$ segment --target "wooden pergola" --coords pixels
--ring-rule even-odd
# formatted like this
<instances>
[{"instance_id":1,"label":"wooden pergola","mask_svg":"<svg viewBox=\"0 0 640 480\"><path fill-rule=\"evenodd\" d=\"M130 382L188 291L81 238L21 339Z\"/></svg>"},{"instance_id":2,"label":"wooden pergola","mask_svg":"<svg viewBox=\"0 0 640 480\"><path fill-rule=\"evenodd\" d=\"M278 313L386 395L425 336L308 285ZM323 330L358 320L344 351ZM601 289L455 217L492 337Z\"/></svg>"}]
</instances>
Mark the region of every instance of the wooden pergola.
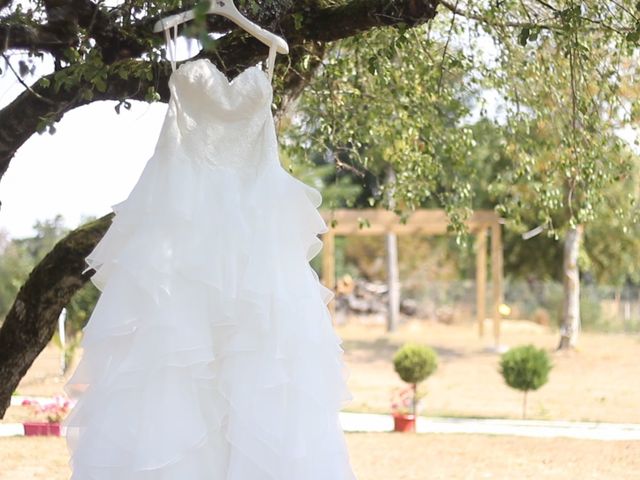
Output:
<instances>
[{"instance_id":1,"label":"wooden pergola","mask_svg":"<svg viewBox=\"0 0 640 480\"><path fill-rule=\"evenodd\" d=\"M335 269L335 237L357 235L386 235L389 257L397 255L396 236L409 234L438 235L448 234L449 220L444 210L433 210L423 209L415 211L404 221L393 212L387 210L373 209L353 210L344 209L321 212L330 230L323 235L322 279L325 286L334 291L336 286ZM499 308L503 301L503 253L500 218L495 212L487 210L475 211L465 223L471 233L475 236L476 256L476 317L479 335L484 336L484 321L486 316L487 264L487 235L491 232L491 265L492 301L491 314L495 344L499 346L500 330L500 313ZM388 258L389 272L390 301L388 329L393 331L397 325L399 306L399 285L396 258ZM333 302L330 306L333 314L334 306Z\"/></svg>"}]
</instances>

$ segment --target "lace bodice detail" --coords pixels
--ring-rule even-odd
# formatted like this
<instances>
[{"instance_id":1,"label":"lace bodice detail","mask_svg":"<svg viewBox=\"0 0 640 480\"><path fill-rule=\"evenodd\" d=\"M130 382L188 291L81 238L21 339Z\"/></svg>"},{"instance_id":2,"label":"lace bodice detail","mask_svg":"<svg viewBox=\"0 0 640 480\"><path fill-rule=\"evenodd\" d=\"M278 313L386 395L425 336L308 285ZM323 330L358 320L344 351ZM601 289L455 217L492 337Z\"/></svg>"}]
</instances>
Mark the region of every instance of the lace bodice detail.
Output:
<instances>
[{"instance_id":1,"label":"lace bodice detail","mask_svg":"<svg viewBox=\"0 0 640 480\"><path fill-rule=\"evenodd\" d=\"M257 66L249 67L231 81L208 59L200 59L182 64L170 77L169 84L171 99L159 143L160 148L172 150L177 154L182 154L191 161L204 162L213 166L240 169L255 169L259 163L277 161L275 133L271 111L272 93L271 83L266 73Z\"/></svg>"}]
</instances>

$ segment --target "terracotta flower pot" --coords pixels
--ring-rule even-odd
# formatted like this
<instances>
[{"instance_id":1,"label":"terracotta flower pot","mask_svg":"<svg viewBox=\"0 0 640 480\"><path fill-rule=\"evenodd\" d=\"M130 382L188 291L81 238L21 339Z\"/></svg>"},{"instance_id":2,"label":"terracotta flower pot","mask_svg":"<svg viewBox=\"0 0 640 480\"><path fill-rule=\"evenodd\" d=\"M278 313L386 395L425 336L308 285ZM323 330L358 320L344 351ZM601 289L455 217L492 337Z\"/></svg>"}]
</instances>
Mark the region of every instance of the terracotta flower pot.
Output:
<instances>
[{"instance_id":1,"label":"terracotta flower pot","mask_svg":"<svg viewBox=\"0 0 640 480\"><path fill-rule=\"evenodd\" d=\"M416 422L415 416L411 414L393 414L394 422L394 431L399 432L416 432L415 426Z\"/></svg>"},{"instance_id":2,"label":"terracotta flower pot","mask_svg":"<svg viewBox=\"0 0 640 480\"><path fill-rule=\"evenodd\" d=\"M61 432L61 427L59 423L39 422L24 422L24 428L25 436L60 436Z\"/></svg>"}]
</instances>

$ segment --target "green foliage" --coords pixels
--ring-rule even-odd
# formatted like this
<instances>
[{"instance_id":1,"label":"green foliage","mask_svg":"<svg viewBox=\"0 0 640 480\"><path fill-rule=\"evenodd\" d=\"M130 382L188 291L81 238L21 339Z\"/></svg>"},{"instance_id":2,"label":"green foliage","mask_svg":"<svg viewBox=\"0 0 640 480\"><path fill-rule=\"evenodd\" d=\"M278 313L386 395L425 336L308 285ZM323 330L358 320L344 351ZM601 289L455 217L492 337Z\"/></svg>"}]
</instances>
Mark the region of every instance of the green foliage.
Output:
<instances>
[{"instance_id":1,"label":"green foliage","mask_svg":"<svg viewBox=\"0 0 640 480\"><path fill-rule=\"evenodd\" d=\"M426 28L410 29L384 29L368 32L359 37L338 42L324 60L321 74L313 80L300 101L298 122L286 134L291 155L299 161L321 158L333 165L339 176L350 176L366 188L355 206L384 206L403 211L432 203L447 208L452 218L459 220L467 215L471 196L469 154L474 146L471 131L459 122L469 111L469 98L473 89L473 80L465 77L469 62L462 53L451 47L446 55L442 56L443 43ZM390 168L395 174L396 180L387 179Z\"/></svg>"},{"instance_id":2,"label":"green foliage","mask_svg":"<svg viewBox=\"0 0 640 480\"><path fill-rule=\"evenodd\" d=\"M21 286L28 276L29 272L33 266L32 260L20 243L14 242L5 242L0 252L0 324L9 310Z\"/></svg>"},{"instance_id":3,"label":"green foliage","mask_svg":"<svg viewBox=\"0 0 640 480\"><path fill-rule=\"evenodd\" d=\"M393 357L393 361L395 370L403 381L412 384L416 384L423 381L436 371L438 364L437 355L434 350L426 346L412 343L408 343L399 349Z\"/></svg>"},{"instance_id":4,"label":"green foliage","mask_svg":"<svg viewBox=\"0 0 640 480\"><path fill-rule=\"evenodd\" d=\"M551 361L546 351L537 348L532 345L527 345L512 349L502 355L500 362L500 371L505 381L510 387L523 391L537 390L542 386L547 383L549 374L552 368Z\"/></svg>"},{"instance_id":5,"label":"green foliage","mask_svg":"<svg viewBox=\"0 0 640 480\"><path fill-rule=\"evenodd\" d=\"M66 322L68 335L72 336L80 332L87 323L100 295L99 291L92 282L87 282L72 298L66 308L67 312Z\"/></svg>"},{"instance_id":6,"label":"green foliage","mask_svg":"<svg viewBox=\"0 0 640 480\"><path fill-rule=\"evenodd\" d=\"M0 242L5 244L0 250L0 319L3 320L10 308L20 288L27 278L30 272L41 259L50 251L60 238L66 234L67 230L64 226L64 222L62 216L56 216L54 219L36 223L34 227L36 233L34 237L22 239L6 240Z\"/></svg>"},{"instance_id":7,"label":"green foliage","mask_svg":"<svg viewBox=\"0 0 640 480\"><path fill-rule=\"evenodd\" d=\"M605 203L608 190L630 174L635 159L618 135L617 130L631 122L626 96L631 93L629 86L637 74L636 67L622 56L621 51L612 50L615 45L612 39L599 33L588 33L575 37L580 22L571 14L562 14L560 33L545 32L535 39L535 48L522 48L506 36L500 36L498 67L487 68L483 74L489 86L499 92L504 102L507 151L512 162L492 187L494 195L500 199L499 211L515 225L524 225L526 229L542 224L550 234L557 238L566 227L596 221Z\"/></svg>"}]
</instances>

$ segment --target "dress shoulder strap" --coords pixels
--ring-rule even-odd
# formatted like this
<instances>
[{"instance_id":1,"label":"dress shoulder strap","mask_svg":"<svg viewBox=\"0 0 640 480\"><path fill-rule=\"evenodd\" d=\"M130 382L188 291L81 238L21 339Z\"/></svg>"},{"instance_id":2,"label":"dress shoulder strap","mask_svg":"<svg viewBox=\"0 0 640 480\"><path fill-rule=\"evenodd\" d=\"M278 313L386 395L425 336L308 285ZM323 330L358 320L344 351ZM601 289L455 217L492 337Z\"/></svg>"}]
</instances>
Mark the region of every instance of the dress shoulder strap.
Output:
<instances>
[{"instance_id":1,"label":"dress shoulder strap","mask_svg":"<svg viewBox=\"0 0 640 480\"><path fill-rule=\"evenodd\" d=\"M277 53L276 44L274 43L270 45L269 54L267 61L267 72L269 80L272 81L274 71L276 55Z\"/></svg>"},{"instance_id":2,"label":"dress shoulder strap","mask_svg":"<svg viewBox=\"0 0 640 480\"><path fill-rule=\"evenodd\" d=\"M171 63L172 71L176 71L176 60L177 56L176 51L176 46L178 35L178 30L177 25L173 25L173 35L174 39L172 42L171 35L171 27L164 29L165 36L166 42L166 55Z\"/></svg>"}]
</instances>

